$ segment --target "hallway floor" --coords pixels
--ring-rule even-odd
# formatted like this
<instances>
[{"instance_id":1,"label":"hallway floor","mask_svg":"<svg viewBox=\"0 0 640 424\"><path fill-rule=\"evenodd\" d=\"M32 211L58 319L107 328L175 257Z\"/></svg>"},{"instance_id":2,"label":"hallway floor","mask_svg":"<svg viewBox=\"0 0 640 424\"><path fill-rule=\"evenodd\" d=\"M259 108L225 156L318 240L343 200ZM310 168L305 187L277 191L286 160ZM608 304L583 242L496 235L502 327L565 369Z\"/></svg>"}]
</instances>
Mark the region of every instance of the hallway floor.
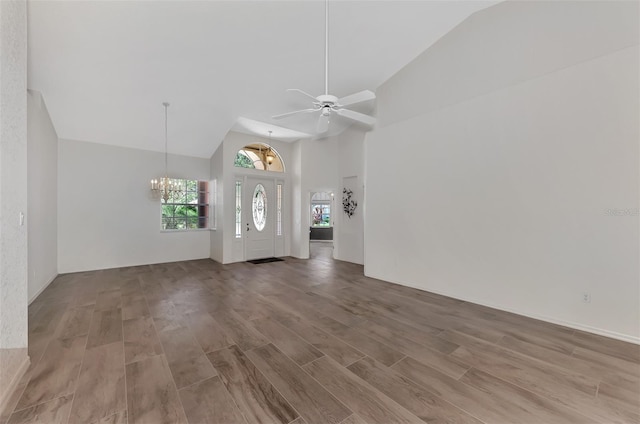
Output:
<instances>
[{"instance_id":1,"label":"hallway floor","mask_svg":"<svg viewBox=\"0 0 640 424\"><path fill-rule=\"evenodd\" d=\"M640 346L609 339L366 277L361 266L332 260L327 246L313 246L311 260L293 260L257 265L241 263L224 266L209 260L191 261L61 275L29 306L29 351L32 364L11 401L11 413L0 418L1 423L216 423L447 423L637 423L640 419Z\"/></svg>"}]
</instances>

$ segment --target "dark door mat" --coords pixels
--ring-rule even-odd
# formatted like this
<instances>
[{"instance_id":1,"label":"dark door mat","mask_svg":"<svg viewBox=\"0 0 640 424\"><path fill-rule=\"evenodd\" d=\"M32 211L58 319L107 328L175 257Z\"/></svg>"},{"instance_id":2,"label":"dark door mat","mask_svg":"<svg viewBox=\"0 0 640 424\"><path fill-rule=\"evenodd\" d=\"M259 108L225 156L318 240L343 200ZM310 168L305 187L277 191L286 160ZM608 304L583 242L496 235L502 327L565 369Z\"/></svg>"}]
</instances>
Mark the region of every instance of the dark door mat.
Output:
<instances>
[{"instance_id":1,"label":"dark door mat","mask_svg":"<svg viewBox=\"0 0 640 424\"><path fill-rule=\"evenodd\" d=\"M284 261L283 259L274 257L272 257L268 258L257 259L246 261L253 264L259 264L275 262Z\"/></svg>"}]
</instances>

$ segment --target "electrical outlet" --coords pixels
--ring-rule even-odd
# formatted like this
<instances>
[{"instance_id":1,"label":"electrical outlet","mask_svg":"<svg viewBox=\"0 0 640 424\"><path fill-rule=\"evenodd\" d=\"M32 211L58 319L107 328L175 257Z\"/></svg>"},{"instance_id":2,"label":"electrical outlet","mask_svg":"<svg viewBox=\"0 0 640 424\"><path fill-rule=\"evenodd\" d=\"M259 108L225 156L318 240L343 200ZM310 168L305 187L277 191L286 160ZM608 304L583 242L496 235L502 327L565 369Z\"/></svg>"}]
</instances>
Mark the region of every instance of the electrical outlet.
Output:
<instances>
[{"instance_id":1,"label":"electrical outlet","mask_svg":"<svg viewBox=\"0 0 640 424\"><path fill-rule=\"evenodd\" d=\"M582 293L582 299L583 303L591 303L591 294L587 292L583 292L585 293Z\"/></svg>"}]
</instances>

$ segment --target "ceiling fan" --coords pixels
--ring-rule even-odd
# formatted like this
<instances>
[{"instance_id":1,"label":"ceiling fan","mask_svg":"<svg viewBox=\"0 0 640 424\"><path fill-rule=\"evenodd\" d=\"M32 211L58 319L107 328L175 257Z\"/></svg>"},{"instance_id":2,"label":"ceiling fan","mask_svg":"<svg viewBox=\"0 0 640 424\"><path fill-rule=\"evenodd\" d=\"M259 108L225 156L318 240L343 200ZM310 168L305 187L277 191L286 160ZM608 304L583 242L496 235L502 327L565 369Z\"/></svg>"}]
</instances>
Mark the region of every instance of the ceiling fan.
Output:
<instances>
[{"instance_id":1,"label":"ceiling fan","mask_svg":"<svg viewBox=\"0 0 640 424\"><path fill-rule=\"evenodd\" d=\"M373 92L366 90L340 98L333 95L329 94L328 81L328 59L329 55L328 36L328 0L325 0L325 93L316 97L299 89L288 89L287 92L299 92L312 100L313 108L304 109L273 116L272 119L280 119L301 113L307 113L320 112L317 127L318 133L324 133L328 131L330 117L332 113L364 124L371 127L376 123L376 118L351 110L345 108L345 107L368 101L375 100L376 96Z\"/></svg>"}]
</instances>

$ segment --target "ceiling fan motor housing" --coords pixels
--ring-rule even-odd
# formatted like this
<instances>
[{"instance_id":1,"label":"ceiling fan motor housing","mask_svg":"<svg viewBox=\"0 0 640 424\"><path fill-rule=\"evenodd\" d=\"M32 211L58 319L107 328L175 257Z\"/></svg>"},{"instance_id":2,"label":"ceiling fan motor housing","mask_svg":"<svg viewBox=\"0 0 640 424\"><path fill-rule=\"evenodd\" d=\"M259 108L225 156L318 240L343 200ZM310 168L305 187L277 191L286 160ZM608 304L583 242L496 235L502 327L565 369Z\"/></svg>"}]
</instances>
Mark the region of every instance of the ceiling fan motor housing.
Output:
<instances>
[{"instance_id":1,"label":"ceiling fan motor housing","mask_svg":"<svg viewBox=\"0 0 640 424\"><path fill-rule=\"evenodd\" d=\"M317 96L316 100L320 103L325 106L333 106L337 104L338 98L335 96L327 94Z\"/></svg>"}]
</instances>

